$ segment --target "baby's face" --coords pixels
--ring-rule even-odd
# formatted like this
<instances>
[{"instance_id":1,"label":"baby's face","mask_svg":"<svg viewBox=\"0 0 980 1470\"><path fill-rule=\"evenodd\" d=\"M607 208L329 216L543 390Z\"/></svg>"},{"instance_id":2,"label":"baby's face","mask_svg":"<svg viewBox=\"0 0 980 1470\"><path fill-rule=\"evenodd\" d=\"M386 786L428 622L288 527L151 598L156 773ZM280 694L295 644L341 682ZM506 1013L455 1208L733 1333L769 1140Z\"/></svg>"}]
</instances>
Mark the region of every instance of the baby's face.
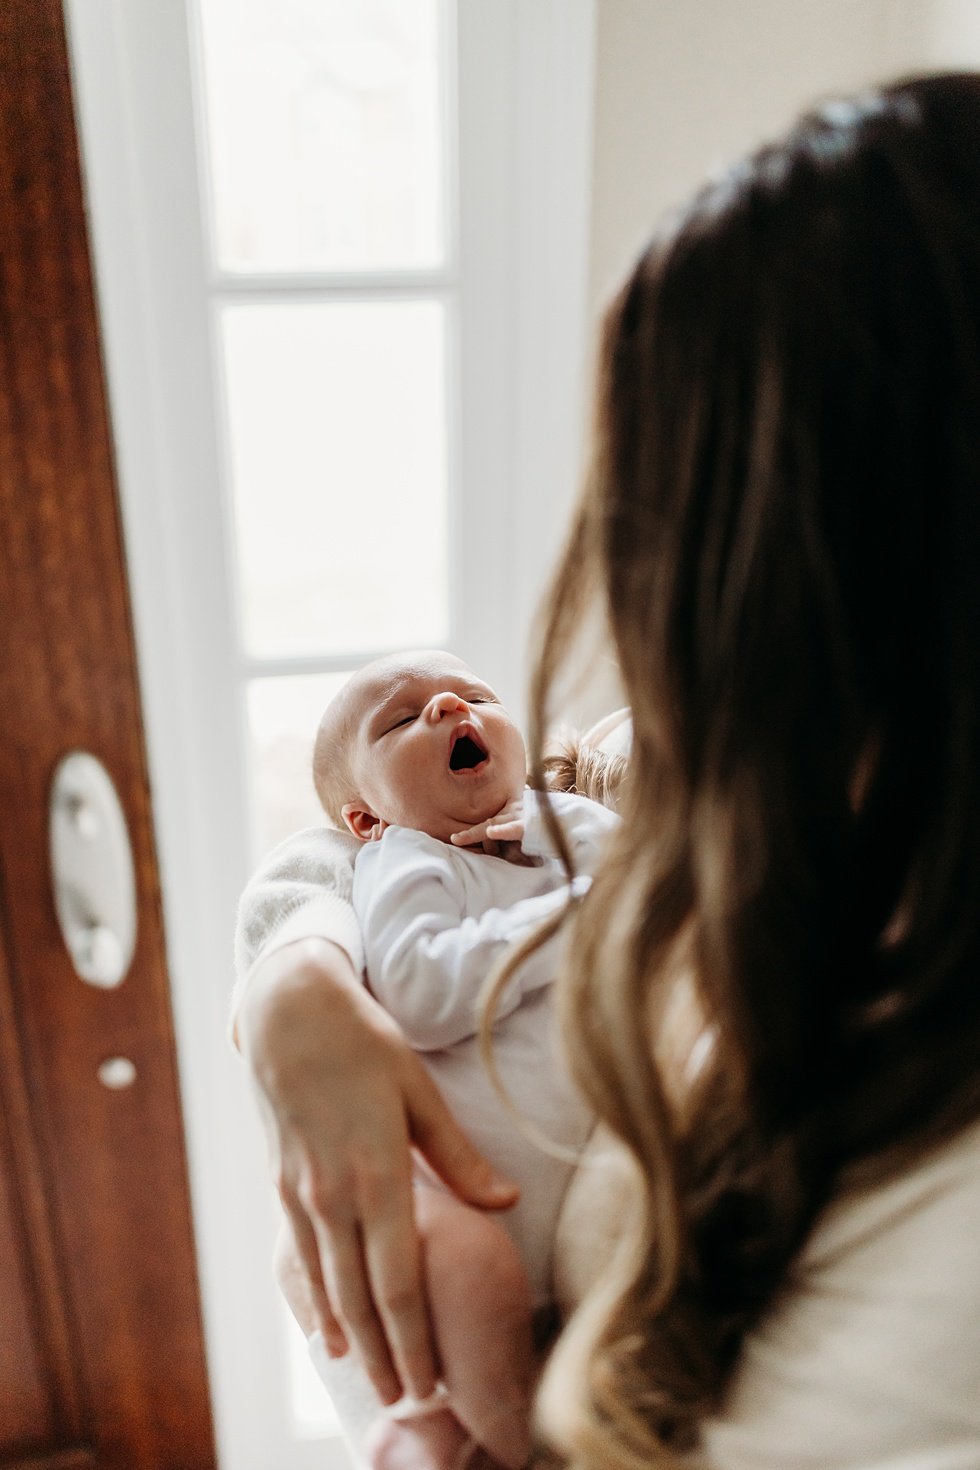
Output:
<instances>
[{"instance_id":1,"label":"baby's face","mask_svg":"<svg viewBox=\"0 0 980 1470\"><path fill-rule=\"evenodd\" d=\"M524 738L490 687L450 654L415 654L403 662L385 661L374 675L369 669L356 693L352 720L351 768L359 799L344 809L345 819L359 837L380 835L371 821L414 828L446 842L452 834L494 815L522 792L526 777ZM358 809L365 814L359 828L354 825Z\"/></svg>"}]
</instances>

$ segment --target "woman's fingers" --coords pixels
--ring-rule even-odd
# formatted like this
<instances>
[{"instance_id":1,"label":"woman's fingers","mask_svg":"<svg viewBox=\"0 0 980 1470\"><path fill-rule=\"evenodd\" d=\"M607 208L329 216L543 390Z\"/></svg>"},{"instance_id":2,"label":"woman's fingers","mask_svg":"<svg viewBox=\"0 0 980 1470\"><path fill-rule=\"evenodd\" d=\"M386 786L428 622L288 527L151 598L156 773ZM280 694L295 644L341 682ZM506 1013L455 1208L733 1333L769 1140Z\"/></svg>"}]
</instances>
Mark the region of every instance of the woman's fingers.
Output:
<instances>
[{"instance_id":1,"label":"woman's fingers","mask_svg":"<svg viewBox=\"0 0 980 1470\"><path fill-rule=\"evenodd\" d=\"M474 1146L456 1122L434 1083L419 1062L417 1076L405 1099L412 1142L440 1178L463 1200L483 1208L504 1209L515 1205L520 1193L518 1186L495 1169Z\"/></svg>"},{"instance_id":2,"label":"woman's fingers","mask_svg":"<svg viewBox=\"0 0 980 1470\"><path fill-rule=\"evenodd\" d=\"M432 1342L432 1335L425 1290L421 1249L416 1230L411 1187L406 1176L405 1187L383 1187L365 1200L364 1220L371 1223L364 1236L364 1247L372 1293L402 1383L416 1399L425 1399L434 1391L438 1377Z\"/></svg>"},{"instance_id":3,"label":"woman's fingers","mask_svg":"<svg viewBox=\"0 0 980 1470\"><path fill-rule=\"evenodd\" d=\"M372 1299L359 1230L352 1218L345 1226L329 1228L321 1216L316 1215L314 1223L329 1294L349 1340L354 1344L363 1366L382 1402L388 1404L396 1402L402 1395L402 1388L381 1322Z\"/></svg>"},{"instance_id":4,"label":"woman's fingers","mask_svg":"<svg viewBox=\"0 0 980 1470\"><path fill-rule=\"evenodd\" d=\"M331 1356L342 1357L348 1348L346 1337L331 1307L324 1281L317 1238L309 1217L296 1196L286 1189L279 1191L287 1215L290 1239L277 1247L276 1274L287 1301L307 1337L317 1328L321 1330Z\"/></svg>"},{"instance_id":5,"label":"woman's fingers","mask_svg":"<svg viewBox=\"0 0 980 1470\"><path fill-rule=\"evenodd\" d=\"M322 1279L315 1236L308 1219L301 1210L295 1220L287 1210L284 1216L274 1254L274 1271L276 1279L289 1307L306 1337L310 1337L318 1328L322 1332L331 1356L343 1356L348 1347L343 1331L331 1308ZM305 1241L302 1250L299 1243L301 1238Z\"/></svg>"}]
</instances>

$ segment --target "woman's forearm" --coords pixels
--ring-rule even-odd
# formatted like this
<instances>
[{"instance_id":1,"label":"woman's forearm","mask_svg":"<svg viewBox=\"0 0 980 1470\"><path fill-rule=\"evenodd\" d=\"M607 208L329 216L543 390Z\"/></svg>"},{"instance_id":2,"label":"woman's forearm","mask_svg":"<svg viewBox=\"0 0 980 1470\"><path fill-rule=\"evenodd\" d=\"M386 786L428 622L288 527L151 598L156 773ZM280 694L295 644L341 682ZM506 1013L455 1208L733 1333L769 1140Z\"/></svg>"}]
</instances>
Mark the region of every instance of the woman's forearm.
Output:
<instances>
[{"instance_id":1,"label":"woman's forearm","mask_svg":"<svg viewBox=\"0 0 980 1470\"><path fill-rule=\"evenodd\" d=\"M296 1313L322 1329L329 1349L336 1355L353 1343L383 1402L393 1402L405 1389L421 1399L435 1387L435 1364L411 1189L411 1149L414 1145L449 1186L470 1202L488 1209L513 1205L517 1190L498 1177L454 1122L435 1084L390 1017L363 988L344 950L327 940L305 939L273 951L251 971L238 1016L241 1050L252 1075L268 1139L272 1170L295 1243L290 1301Z\"/></svg>"}]
</instances>

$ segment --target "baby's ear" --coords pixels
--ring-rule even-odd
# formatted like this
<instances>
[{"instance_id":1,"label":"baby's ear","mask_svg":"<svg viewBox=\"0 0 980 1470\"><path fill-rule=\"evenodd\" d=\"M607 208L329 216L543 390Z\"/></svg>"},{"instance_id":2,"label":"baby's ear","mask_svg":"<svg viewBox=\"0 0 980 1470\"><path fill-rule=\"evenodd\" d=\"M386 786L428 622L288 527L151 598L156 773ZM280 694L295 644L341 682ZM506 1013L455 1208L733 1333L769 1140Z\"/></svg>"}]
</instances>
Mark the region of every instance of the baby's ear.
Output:
<instances>
[{"instance_id":1,"label":"baby's ear","mask_svg":"<svg viewBox=\"0 0 980 1470\"><path fill-rule=\"evenodd\" d=\"M382 835L388 824L358 803L346 803L341 810L341 815L349 831L362 842L377 840Z\"/></svg>"}]
</instances>

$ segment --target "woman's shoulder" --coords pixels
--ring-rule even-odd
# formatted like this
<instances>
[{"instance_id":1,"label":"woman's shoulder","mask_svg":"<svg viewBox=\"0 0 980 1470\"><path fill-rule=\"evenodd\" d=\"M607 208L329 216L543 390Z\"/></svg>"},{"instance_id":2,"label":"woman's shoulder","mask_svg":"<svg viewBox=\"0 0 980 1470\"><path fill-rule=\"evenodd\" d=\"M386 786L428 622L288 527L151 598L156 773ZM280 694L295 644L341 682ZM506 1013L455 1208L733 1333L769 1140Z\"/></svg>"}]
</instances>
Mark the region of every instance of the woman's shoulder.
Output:
<instances>
[{"instance_id":1,"label":"woman's shoulder","mask_svg":"<svg viewBox=\"0 0 980 1470\"><path fill-rule=\"evenodd\" d=\"M926 1153L919 1162L878 1185L843 1195L825 1211L801 1256L797 1275L851 1267L865 1258L880 1261L888 1250L899 1247L906 1251L917 1240L926 1245L947 1222L971 1212L980 1239L980 1121L976 1121Z\"/></svg>"},{"instance_id":2,"label":"woman's shoulder","mask_svg":"<svg viewBox=\"0 0 980 1470\"><path fill-rule=\"evenodd\" d=\"M907 1464L910 1448L917 1451L916 1465L942 1470L980 1463L980 1141L980 1124L973 1124L892 1180L835 1201L818 1223L773 1310L746 1341L725 1411L705 1429L707 1463L718 1470L779 1465L782 1470L821 1466L825 1470L882 1470Z\"/></svg>"}]
</instances>

